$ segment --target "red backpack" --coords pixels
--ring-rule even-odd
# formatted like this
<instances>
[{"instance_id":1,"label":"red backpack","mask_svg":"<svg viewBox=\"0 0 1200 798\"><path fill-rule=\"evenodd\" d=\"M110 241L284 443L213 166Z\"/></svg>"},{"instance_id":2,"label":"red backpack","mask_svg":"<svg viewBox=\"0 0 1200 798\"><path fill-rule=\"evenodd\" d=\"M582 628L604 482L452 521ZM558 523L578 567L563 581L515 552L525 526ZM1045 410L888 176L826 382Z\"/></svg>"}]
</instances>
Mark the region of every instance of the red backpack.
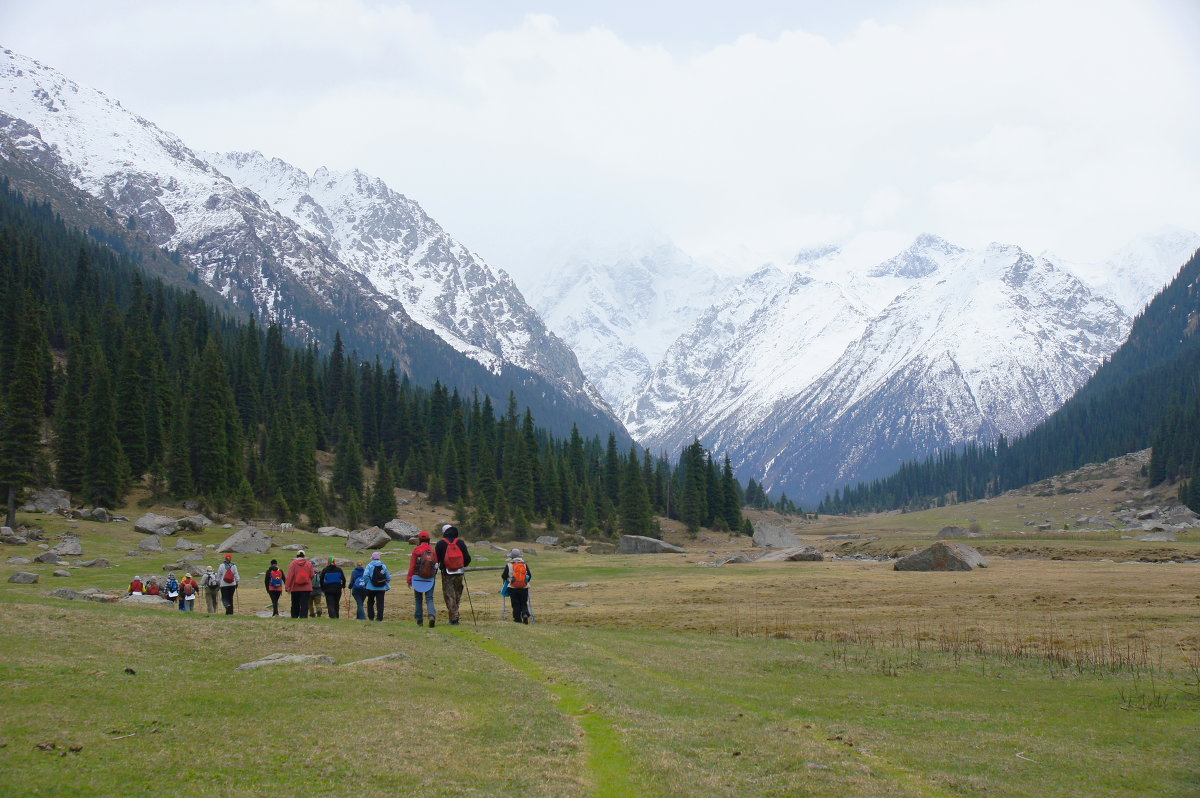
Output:
<instances>
[{"instance_id":1,"label":"red backpack","mask_svg":"<svg viewBox=\"0 0 1200 798\"><path fill-rule=\"evenodd\" d=\"M528 568L526 564L518 561L510 564L509 573L510 571L509 587L515 589L523 589L528 587Z\"/></svg>"},{"instance_id":2,"label":"red backpack","mask_svg":"<svg viewBox=\"0 0 1200 798\"><path fill-rule=\"evenodd\" d=\"M457 538L447 541L446 551L442 562L444 570L449 571L454 571L464 569L465 560L462 549Z\"/></svg>"},{"instance_id":3,"label":"red backpack","mask_svg":"<svg viewBox=\"0 0 1200 798\"><path fill-rule=\"evenodd\" d=\"M436 555L433 549L429 547L419 553L418 552L414 574L423 579L432 579L436 575L437 565Z\"/></svg>"}]
</instances>

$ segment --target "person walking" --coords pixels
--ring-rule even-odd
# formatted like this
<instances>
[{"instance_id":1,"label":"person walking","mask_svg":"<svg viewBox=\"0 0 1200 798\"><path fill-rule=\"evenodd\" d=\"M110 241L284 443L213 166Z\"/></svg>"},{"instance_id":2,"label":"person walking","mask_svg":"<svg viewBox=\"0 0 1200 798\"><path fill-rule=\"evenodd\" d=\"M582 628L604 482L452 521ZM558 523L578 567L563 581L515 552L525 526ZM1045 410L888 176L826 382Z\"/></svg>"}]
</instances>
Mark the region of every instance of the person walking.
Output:
<instances>
[{"instance_id":1,"label":"person walking","mask_svg":"<svg viewBox=\"0 0 1200 798\"><path fill-rule=\"evenodd\" d=\"M232 554L226 552L224 560L217 569L216 576L220 591L222 603L225 609L225 614L230 615L234 613L234 597L240 578L237 567L232 560Z\"/></svg>"},{"instance_id":2,"label":"person walking","mask_svg":"<svg viewBox=\"0 0 1200 798\"><path fill-rule=\"evenodd\" d=\"M508 560L501 576L503 584L506 586L512 609L512 621L520 623L528 624L530 619L529 604L529 584L532 578L532 574L519 549L515 548L508 553Z\"/></svg>"},{"instance_id":3,"label":"person walking","mask_svg":"<svg viewBox=\"0 0 1200 798\"><path fill-rule=\"evenodd\" d=\"M308 618L309 602L313 588L314 578L314 570L311 562L306 557L302 550L297 552L296 556L289 567L285 581L285 586L290 595L291 601L290 618Z\"/></svg>"},{"instance_id":4,"label":"person walking","mask_svg":"<svg viewBox=\"0 0 1200 798\"><path fill-rule=\"evenodd\" d=\"M166 587L166 596L169 600L180 604L179 609L184 609L180 600L180 586L173 572L169 572Z\"/></svg>"},{"instance_id":5,"label":"person walking","mask_svg":"<svg viewBox=\"0 0 1200 798\"><path fill-rule=\"evenodd\" d=\"M357 609L356 616L356 620L367 620L364 607L364 602L367 597L367 591L365 585L365 571L364 564L361 560L356 562L356 567L352 572L350 580L352 595L355 600Z\"/></svg>"},{"instance_id":6,"label":"person walking","mask_svg":"<svg viewBox=\"0 0 1200 798\"><path fill-rule=\"evenodd\" d=\"M202 580L205 596L207 613L212 614L216 613L217 609L218 598L220 594L220 583L216 575L212 566L206 566Z\"/></svg>"},{"instance_id":7,"label":"person walking","mask_svg":"<svg viewBox=\"0 0 1200 798\"><path fill-rule=\"evenodd\" d=\"M346 583L346 577L344 572L336 563L334 556L330 556L327 565L321 570L319 582L321 589L324 594L327 613L329 618L335 619L340 617L340 604L342 592Z\"/></svg>"},{"instance_id":8,"label":"person walking","mask_svg":"<svg viewBox=\"0 0 1200 798\"><path fill-rule=\"evenodd\" d=\"M459 625L459 604L464 587L464 571L471 561L471 557L465 542L461 540L457 527L445 523L442 527L442 537L436 545L436 555L443 574L443 593L450 625Z\"/></svg>"},{"instance_id":9,"label":"person walking","mask_svg":"<svg viewBox=\"0 0 1200 798\"><path fill-rule=\"evenodd\" d=\"M284 589L286 577L276 560L272 559L264 577L264 585L272 605L272 617L279 616L279 601Z\"/></svg>"},{"instance_id":10,"label":"person walking","mask_svg":"<svg viewBox=\"0 0 1200 798\"><path fill-rule=\"evenodd\" d=\"M435 617L434 590L438 566L436 551L430 543L430 534L426 531L420 531L418 535L418 544L411 554L406 583L414 590L415 604L415 618L417 626L423 626L423 615L427 615L430 629L435 626ZM426 607L423 614L423 602Z\"/></svg>"},{"instance_id":11,"label":"person walking","mask_svg":"<svg viewBox=\"0 0 1200 798\"><path fill-rule=\"evenodd\" d=\"M180 597L179 602L181 611L194 611L196 603L196 599L199 592L199 585L193 577L191 573L186 573L184 578L180 583Z\"/></svg>"},{"instance_id":12,"label":"person walking","mask_svg":"<svg viewBox=\"0 0 1200 798\"><path fill-rule=\"evenodd\" d=\"M386 566L381 560L379 552L373 552L371 561L364 570L364 585L367 591L366 608L368 620L383 621L384 599L387 591L390 587L391 576Z\"/></svg>"}]
</instances>

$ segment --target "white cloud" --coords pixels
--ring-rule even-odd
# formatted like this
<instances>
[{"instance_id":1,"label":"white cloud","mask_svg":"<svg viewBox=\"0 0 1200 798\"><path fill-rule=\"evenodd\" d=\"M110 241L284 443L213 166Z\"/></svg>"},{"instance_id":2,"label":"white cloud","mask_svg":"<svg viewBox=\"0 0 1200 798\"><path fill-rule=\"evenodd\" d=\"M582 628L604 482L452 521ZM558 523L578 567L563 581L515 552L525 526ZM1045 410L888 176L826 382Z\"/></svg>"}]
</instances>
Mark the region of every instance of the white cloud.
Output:
<instances>
[{"instance_id":1,"label":"white cloud","mask_svg":"<svg viewBox=\"0 0 1200 798\"><path fill-rule=\"evenodd\" d=\"M220 0L216 2L81 4L51 1L6 8L6 44L102 89L202 149L258 148L309 169L361 167L418 200L453 233L494 261L524 276L548 240L659 228L699 255L764 257L873 228L935 232L970 246L998 239L1081 257L1098 257L1138 232L1168 222L1200 228L1200 201L1197 197L1200 70L1188 30L1198 19L1181 4L1103 0L1093 3L1008 1L934 4L885 23L867 20L836 36L821 36L811 3L782 34L732 31L725 41L680 52L602 27L569 28L542 14L482 35L454 33L440 12L369 0Z\"/></svg>"}]
</instances>

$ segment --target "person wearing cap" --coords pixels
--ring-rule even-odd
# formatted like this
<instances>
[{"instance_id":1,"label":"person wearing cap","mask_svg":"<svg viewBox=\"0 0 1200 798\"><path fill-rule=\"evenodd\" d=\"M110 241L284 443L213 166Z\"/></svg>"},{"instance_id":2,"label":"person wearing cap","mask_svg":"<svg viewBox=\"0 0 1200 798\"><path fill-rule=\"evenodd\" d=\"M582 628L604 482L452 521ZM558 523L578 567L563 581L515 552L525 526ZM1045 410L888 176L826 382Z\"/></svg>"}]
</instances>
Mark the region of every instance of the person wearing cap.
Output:
<instances>
[{"instance_id":1,"label":"person wearing cap","mask_svg":"<svg viewBox=\"0 0 1200 798\"><path fill-rule=\"evenodd\" d=\"M170 601L178 602L180 598L180 586L173 571L168 573L168 577L166 585L166 596Z\"/></svg>"},{"instance_id":2,"label":"person wearing cap","mask_svg":"<svg viewBox=\"0 0 1200 798\"><path fill-rule=\"evenodd\" d=\"M180 597L179 599L181 611L194 611L197 595L199 591L199 586L191 573L186 573L184 578L180 583Z\"/></svg>"},{"instance_id":3,"label":"person wearing cap","mask_svg":"<svg viewBox=\"0 0 1200 798\"><path fill-rule=\"evenodd\" d=\"M340 617L340 604L342 592L346 584L346 577L344 571L337 565L335 557L331 555L326 566L321 570L319 577L320 590L324 595L328 618L335 619Z\"/></svg>"},{"instance_id":4,"label":"person wearing cap","mask_svg":"<svg viewBox=\"0 0 1200 798\"><path fill-rule=\"evenodd\" d=\"M128 595L137 596L143 595L144 585L139 575L135 575L134 579L132 580L129 588Z\"/></svg>"},{"instance_id":5,"label":"person wearing cap","mask_svg":"<svg viewBox=\"0 0 1200 798\"><path fill-rule=\"evenodd\" d=\"M507 563L502 573L501 578L511 602L512 614L512 621L528 624L531 616L529 609L529 584L532 579L532 573L523 558L521 550L513 547L508 554Z\"/></svg>"},{"instance_id":6,"label":"person wearing cap","mask_svg":"<svg viewBox=\"0 0 1200 798\"><path fill-rule=\"evenodd\" d=\"M206 566L202 581L206 602L206 609L209 615L217 612L217 603L220 592L220 584L212 566Z\"/></svg>"},{"instance_id":7,"label":"person wearing cap","mask_svg":"<svg viewBox=\"0 0 1200 798\"><path fill-rule=\"evenodd\" d=\"M309 613L309 605L315 576L312 564L307 558L304 551L300 550L290 565L286 576L285 587L291 598L290 618L307 618Z\"/></svg>"},{"instance_id":8,"label":"person wearing cap","mask_svg":"<svg viewBox=\"0 0 1200 798\"><path fill-rule=\"evenodd\" d=\"M234 614L234 597L239 581L239 575L237 567L232 560L232 554L226 553L223 560L215 573L221 596L221 601L225 609L225 614Z\"/></svg>"},{"instance_id":9,"label":"person wearing cap","mask_svg":"<svg viewBox=\"0 0 1200 798\"><path fill-rule=\"evenodd\" d=\"M264 577L264 585L272 605L272 617L279 617L279 600L284 590L285 576L276 559L272 559Z\"/></svg>"},{"instance_id":10,"label":"person wearing cap","mask_svg":"<svg viewBox=\"0 0 1200 798\"><path fill-rule=\"evenodd\" d=\"M418 544L412 552L407 577L407 583L414 590L415 604L415 618L417 626L423 626L423 615L427 615L430 629L435 626L435 615L434 592L437 570L436 552L430 543L430 534L423 530L418 533ZM423 604L427 611L423 612Z\"/></svg>"},{"instance_id":11,"label":"person wearing cap","mask_svg":"<svg viewBox=\"0 0 1200 798\"><path fill-rule=\"evenodd\" d=\"M443 593L450 625L459 625L459 605L464 587L464 571L471 561L471 557L465 542L460 539L457 527L447 523L441 526L442 537L435 547L437 559L443 575Z\"/></svg>"},{"instance_id":12,"label":"person wearing cap","mask_svg":"<svg viewBox=\"0 0 1200 798\"><path fill-rule=\"evenodd\" d=\"M350 581L352 594L357 606L356 620L367 620L364 607L364 602L367 597L367 591L365 587L365 569L363 561L360 560L356 562L356 566L351 575Z\"/></svg>"},{"instance_id":13,"label":"person wearing cap","mask_svg":"<svg viewBox=\"0 0 1200 798\"><path fill-rule=\"evenodd\" d=\"M372 553L371 561L367 565L364 571L364 586L367 592L366 608L367 620L382 621L384 612L384 599L390 586L391 575L386 566L382 561L380 553L377 551Z\"/></svg>"}]
</instances>

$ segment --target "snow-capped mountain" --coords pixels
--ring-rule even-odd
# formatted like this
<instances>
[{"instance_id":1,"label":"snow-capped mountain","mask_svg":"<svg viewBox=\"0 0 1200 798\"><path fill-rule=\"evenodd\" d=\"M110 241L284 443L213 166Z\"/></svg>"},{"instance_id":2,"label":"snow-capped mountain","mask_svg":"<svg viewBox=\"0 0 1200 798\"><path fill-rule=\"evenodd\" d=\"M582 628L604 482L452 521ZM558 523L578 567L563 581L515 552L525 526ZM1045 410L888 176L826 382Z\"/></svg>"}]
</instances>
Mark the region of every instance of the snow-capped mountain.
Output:
<instances>
[{"instance_id":1,"label":"snow-capped mountain","mask_svg":"<svg viewBox=\"0 0 1200 798\"><path fill-rule=\"evenodd\" d=\"M1131 319L1115 302L1094 292L1069 270L1014 247L995 245L981 251L966 250L925 234L895 256L895 240L870 236L845 247L807 251L786 266L765 266L701 316L669 349L626 412L624 420L636 440L653 449L677 450L697 435L712 449L729 452L741 475L810 502L843 482L890 472L903 460L968 440L1023 433L1066 400L1125 338Z\"/></svg>"},{"instance_id":2,"label":"snow-capped mountain","mask_svg":"<svg viewBox=\"0 0 1200 798\"><path fill-rule=\"evenodd\" d=\"M668 241L647 241L629 245L619 252L569 254L550 280L534 289L536 293L531 296L543 318L573 349L585 373L615 410L630 398L671 344L734 281L699 263Z\"/></svg>"},{"instance_id":3,"label":"snow-capped mountain","mask_svg":"<svg viewBox=\"0 0 1200 798\"><path fill-rule=\"evenodd\" d=\"M1176 276L1180 268L1200 247L1200 234L1179 227L1167 226L1156 231L1135 238L1102 263L1068 262L1068 266L1095 291L1114 300L1129 316L1136 316L1153 297Z\"/></svg>"},{"instance_id":4,"label":"snow-capped mountain","mask_svg":"<svg viewBox=\"0 0 1200 798\"><path fill-rule=\"evenodd\" d=\"M620 427L583 374L570 350L546 329L504 272L495 270L450 237L413 202L359 172L339 176L322 171L310 177L286 164L256 155L218 156L219 167L172 135L99 92L80 85L34 60L5 49L0 57L0 151L15 152L96 199L159 246L176 252L193 267L195 275L237 307L327 344L337 329L362 354L376 353L390 357L422 383L434 379L465 388L477 385L502 400L511 389L543 419L571 406L596 422L591 431Z\"/></svg>"}]
</instances>

